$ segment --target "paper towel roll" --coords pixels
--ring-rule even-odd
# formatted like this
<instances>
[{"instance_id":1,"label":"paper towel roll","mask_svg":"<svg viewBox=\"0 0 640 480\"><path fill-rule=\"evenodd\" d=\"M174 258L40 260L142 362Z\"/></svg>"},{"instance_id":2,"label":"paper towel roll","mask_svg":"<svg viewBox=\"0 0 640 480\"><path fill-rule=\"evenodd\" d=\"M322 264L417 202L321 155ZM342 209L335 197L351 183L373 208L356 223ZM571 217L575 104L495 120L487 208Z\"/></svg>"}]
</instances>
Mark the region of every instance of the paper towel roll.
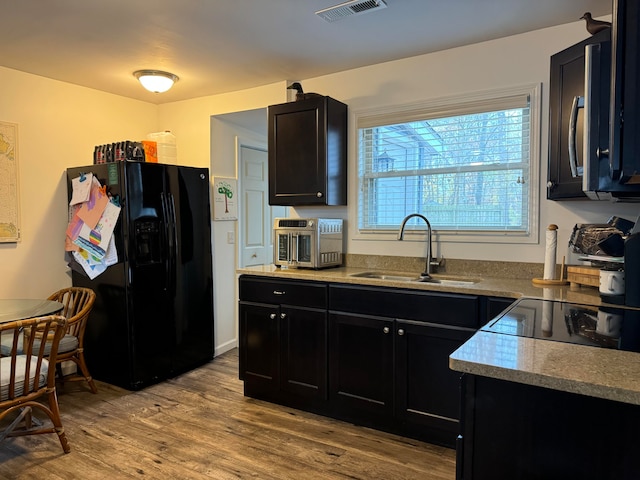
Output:
<instances>
[{"instance_id":1,"label":"paper towel roll","mask_svg":"<svg viewBox=\"0 0 640 480\"><path fill-rule=\"evenodd\" d=\"M545 258L543 279L547 280L551 280L555 279L556 261L557 239L557 225L550 224L546 232L546 241Z\"/></svg>"}]
</instances>

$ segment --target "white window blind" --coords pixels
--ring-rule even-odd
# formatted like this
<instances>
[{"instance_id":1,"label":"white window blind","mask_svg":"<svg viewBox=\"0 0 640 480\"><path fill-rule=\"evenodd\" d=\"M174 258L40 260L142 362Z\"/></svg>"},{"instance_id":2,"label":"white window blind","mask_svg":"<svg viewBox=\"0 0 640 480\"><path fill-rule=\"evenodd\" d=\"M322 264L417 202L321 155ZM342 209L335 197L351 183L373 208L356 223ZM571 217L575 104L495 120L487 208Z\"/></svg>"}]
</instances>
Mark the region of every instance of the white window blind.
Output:
<instances>
[{"instance_id":1,"label":"white window blind","mask_svg":"<svg viewBox=\"0 0 640 480\"><path fill-rule=\"evenodd\" d=\"M498 93L470 101L441 103L393 112L358 117L359 200L358 207L359 231L396 230L404 217L411 213L422 213L427 217L435 230L446 231L517 233L521 235L529 232L530 216L531 144L531 95L529 91L505 94Z\"/></svg>"}]
</instances>

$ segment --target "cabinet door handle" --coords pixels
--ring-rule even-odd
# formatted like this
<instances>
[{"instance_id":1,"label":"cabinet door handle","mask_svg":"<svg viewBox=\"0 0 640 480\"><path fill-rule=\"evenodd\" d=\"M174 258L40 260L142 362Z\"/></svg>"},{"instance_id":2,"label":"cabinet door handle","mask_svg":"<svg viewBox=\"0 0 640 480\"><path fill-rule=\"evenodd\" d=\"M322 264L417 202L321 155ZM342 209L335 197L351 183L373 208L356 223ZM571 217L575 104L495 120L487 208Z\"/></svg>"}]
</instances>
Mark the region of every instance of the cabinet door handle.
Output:
<instances>
[{"instance_id":1,"label":"cabinet door handle","mask_svg":"<svg viewBox=\"0 0 640 480\"><path fill-rule=\"evenodd\" d=\"M321 192L317 192L316 194L317 198L321 198L323 197L323 193Z\"/></svg>"},{"instance_id":2,"label":"cabinet door handle","mask_svg":"<svg viewBox=\"0 0 640 480\"><path fill-rule=\"evenodd\" d=\"M284 291L274 290L273 293L275 295L285 295L286 292Z\"/></svg>"},{"instance_id":3,"label":"cabinet door handle","mask_svg":"<svg viewBox=\"0 0 640 480\"><path fill-rule=\"evenodd\" d=\"M401 336L403 336L405 333L404 329L399 329L398 331L398 335Z\"/></svg>"},{"instance_id":4,"label":"cabinet door handle","mask_svg":"<svg viewBox=\"0 0 640 480\"><path fill-rule=\"evenodd\" d=\"M281 313L280 316L281 319L285 319L287 316L287 314L285 313Z\"/></svg>"},{"instance_id":5,"label":"cabinet door handle","mask_svg":"<svg viewBox=\"0 0 640 480\"><path fill-rule=\"evenodd\" d=\"M568 144L568 148L570 167L573 178L581 177L583 173L583 166L578 166L577 163L576 132L577 130L578 108L584 108L584 97L580 96L575 96L573 100L569 121Z\"/></svg>"},{"instance_id":6,"label":"cabinet door handle","mask_svg":"<svg viewBox=\"0 0 640 480\"><path fill-rule=\"evenodd\" d=\"M276 318L276 314L275 313L271 313L270 315L270 319L272 319L272 320Z\"/></svg>"},{"instance_id":7,"label":"cabinet door handle","mask_svg":"<svg viewBox=\"0 0 640 480\"><path fill-rule=\"evenodd\" d=\"M388 334L390 331L389 327L384 327L383 329L383 333Z\"/></svg>"}]
</instances>

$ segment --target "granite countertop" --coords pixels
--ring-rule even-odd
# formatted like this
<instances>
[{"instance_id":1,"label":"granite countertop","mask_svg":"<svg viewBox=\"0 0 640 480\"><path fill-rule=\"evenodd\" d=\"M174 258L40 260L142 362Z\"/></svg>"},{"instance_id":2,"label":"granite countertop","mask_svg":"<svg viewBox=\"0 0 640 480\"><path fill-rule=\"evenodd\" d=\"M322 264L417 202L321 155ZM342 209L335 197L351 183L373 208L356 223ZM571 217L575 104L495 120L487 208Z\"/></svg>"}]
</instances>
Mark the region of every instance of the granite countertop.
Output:
<instances>
[{"instance_id":1,"label":"granite countertop","mask_svg":"<svg viewBox=\"0 0 640 480\"><path fill-rule=\"evenodd\" d=\"M640 354L631 352L570 344L559 342L479 331L450 356L450 368L457 371L596 397L632 404L640 405Z\"/></svg>"},{"instance_id":2,"label":"granite countertop","mask_svg":"<svg viewBox=\"0 0 640 480\"><path fill-rule=\"evenodd\" d=\"M367 278L359 277L355 275L374 270L383 271L387 274L396 274L400 276L419 275L420 270L394 270L358 267L342 267L319 270L303 269L286 269L278 268L272 265L238 268L237 273L285 279L293 279L390 287L439 292L459 293L513 298L528 297L535 297L597 305L601 302L596 289L582 289L574 290L567 286L548 288L542 288L534 285L530 279L483 276L477 273L463 273L459 275L447 272L440 275L446 277L477 280L476 283L465 285L440 284L424 282L387 279ZM436 277L441 274L433 274Z\"/></svg>"},{"instance_id":3,"label":"granite countertop","mask_svg":"<svg viewBox=\"0 0 640 480\"><path fill-rule=\"evenodd\" d=\"M450 356L450 366L453 370L623 402L640 405L640 354L636 353L479 331ZM292 269L281 269L271 265L241 268L236 273L284 279L294 279L390 287L418 290L472 294L513 298L527 297L592 305L601 305L598 289L563 286L543 289L530 281L540 273L537 265L513 265L497 262L474 265L453 262L454 269L443 274L477 278L478 282L467 285L447 285L386 279L364 278L353 275L374 270L407 275L420 273L420 259L406 264L392 258L372 261L363 257L347 262L347 266L322 270Z\"/></svg>"}]
</instances>

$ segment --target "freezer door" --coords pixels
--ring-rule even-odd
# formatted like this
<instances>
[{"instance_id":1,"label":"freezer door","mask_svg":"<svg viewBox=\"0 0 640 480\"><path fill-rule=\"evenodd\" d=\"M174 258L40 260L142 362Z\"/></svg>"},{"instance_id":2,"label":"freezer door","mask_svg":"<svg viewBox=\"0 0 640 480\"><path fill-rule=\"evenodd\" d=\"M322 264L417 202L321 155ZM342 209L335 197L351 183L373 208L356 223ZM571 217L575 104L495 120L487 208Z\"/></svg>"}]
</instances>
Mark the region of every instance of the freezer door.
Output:
<instances>
[{"instance_id":1,"label":"freezer door","mask_svg":"<svg viewBox=\"0 0 640 480\"><path fill-rule=\"evenodd\" d=\"M129 317L132 353L133 389L139 388L166 378L171 374L171 353L174 348L171 332L173 328L173 296L172 291L175 283L172 271L172 251L175 247L171 238L170 221L172 217L166 200L166 165L130 162L125 165L126 187L126 208L128 216L129 258L129 295L130 313Z\"/></svg>"},{"instance_id":2,"label":"freezer door","mask_svg":"<svg viewBox=\"0 0 640 480\"><path fill-rule=\"evenodd\" d=\"M86 328L84 340L85 357L89 370L94 378L130 389L132 380L131 361L131 346L130 342L127 294L127 248L124 240L127 227L127 217L121 212L113 234L118 255L118 263L107 268L105 272L91 280L83 271L72 269L72 281L74 286L91 288L96 294L96 300L91 312ZM84 173L93 173L112 196L122 199L124 195L121 181L123 170L120 164L105 164L71 168L67 170L69 197L71 193L71 181Z\"/></svg>"}]
</instances>

